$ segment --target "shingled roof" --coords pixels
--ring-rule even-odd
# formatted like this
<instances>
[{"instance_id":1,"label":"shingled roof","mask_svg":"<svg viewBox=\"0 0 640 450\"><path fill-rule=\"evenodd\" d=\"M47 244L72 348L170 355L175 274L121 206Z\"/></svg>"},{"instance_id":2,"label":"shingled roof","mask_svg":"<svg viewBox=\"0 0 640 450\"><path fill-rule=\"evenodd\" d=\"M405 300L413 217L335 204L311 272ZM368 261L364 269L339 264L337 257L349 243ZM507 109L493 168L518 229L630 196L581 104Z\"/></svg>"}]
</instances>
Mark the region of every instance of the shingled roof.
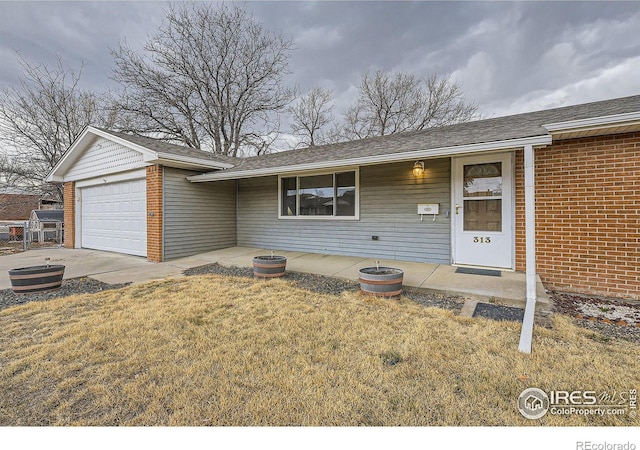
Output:
<instances>
[{"instance_id":1,"label":"shingled roof","mask_svg":"<svg viewBox=\"0 0 640 450\"><path fill-rule=\"evenodd\" d=\"M299 170L311 167L338 167L350 164L361 164L365 159L390 161L407 159L421 152L420 158L454 154L456 148L485 144L502 143L524 139L532 142L538 137L543 146L551 142L551 133L544 125L635 113L640 113L640 95L533 112L480 120L470 122L390 135L293 150L245 158L234 158L165 142L157 139L97 128L96 129L163 155L173 155L177 158L186 158L220 164L224 169L217 169L203 174L187 177L192 181L206 181L218 179L229 179ZM490 149L510 148L502 146Z\"/></svg>"},{"instance_id":2,"label":"shingled roof","mask_svg":"<svg viewBox=\"0 0 640 450\"><path fill-rule=\"evenodd\" d=\"M32 219L36 219L42 221L57 221L64 222L64 210L61 209L57 210L32 210Z\"/></svg>"},{"instance_id":3,"label":"shingled roof","mask_svg":"<svg viewBox=\"0 0 640 450\"><path fill-rule=\"evenodd\" d=\"M157 152L190 158L201 159L220 162L233 164L237 164L238 159L230 156L219 155L209 152L181 145L172 144L158 139L127 133L114 131L97 127L93 127L109 134L119 137L132 143Z\"/></svg>"},{"instance_id":4,"label":"shingled roof","mask_svg":"<svg viewBox=\"0 0 640 450\"><path fill-rule=\"evenodd\" d=\"M241 159L233 168L224 170L225 173L275 167L283 167L322 161L335 161L379 155L402 153L415 151L493 142L547 135L550 133L542 126L547 124L628 113L640 111L640 95L534 112L474 121L460 124L431 128L419 131L401 133L303 149L293 150Z\"/></svg>"}]
</instances>

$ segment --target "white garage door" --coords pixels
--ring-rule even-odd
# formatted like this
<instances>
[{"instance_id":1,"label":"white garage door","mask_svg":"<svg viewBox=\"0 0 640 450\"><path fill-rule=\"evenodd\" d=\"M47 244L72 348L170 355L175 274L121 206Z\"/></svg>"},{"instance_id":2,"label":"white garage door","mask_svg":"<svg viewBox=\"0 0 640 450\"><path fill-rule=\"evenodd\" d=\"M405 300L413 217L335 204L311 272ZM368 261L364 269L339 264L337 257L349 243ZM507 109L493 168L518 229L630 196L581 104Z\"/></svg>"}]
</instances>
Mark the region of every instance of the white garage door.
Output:
<instances>
[{"instance_id":1,"label":"white garage door","mask_svg":"<svg viewBox=\"0 0 640 450\"><path fill-rule=\"evenodd\" d=\"M145 179L139 179L81 188L81 212L82 220L81 231L82 247L103 250L142 256L146 256L146 184Z\"/></svg>"}]
</instances>

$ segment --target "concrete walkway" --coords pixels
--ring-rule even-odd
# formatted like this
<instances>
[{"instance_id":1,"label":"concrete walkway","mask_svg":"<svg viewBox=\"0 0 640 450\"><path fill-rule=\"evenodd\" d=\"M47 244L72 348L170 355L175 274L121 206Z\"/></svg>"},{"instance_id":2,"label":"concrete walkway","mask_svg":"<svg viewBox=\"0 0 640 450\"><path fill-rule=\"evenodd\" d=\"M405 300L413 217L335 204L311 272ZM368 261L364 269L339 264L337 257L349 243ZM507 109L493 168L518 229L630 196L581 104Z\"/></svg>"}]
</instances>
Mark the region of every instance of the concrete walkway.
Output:
<instances>
[{"instance_id":1,"label":"concrete walkway","mask_svg":"<svg viewBox=\"0 0 640 450\"><path fill-rule=\"evenodd\" d=\"M491 300L524 307L526 292L526 274L513 272L502 272L500 277L455 273L457 267L446 265L380 259L380 266L391 266L404 270L403 286L422 289L435 292L461 295L468 299L483 301ZM310 253L282 251L278 250L276 254L287 257L287 270L331 276L357 281L359 268L376 266L376 260L360 257L316 254ZM193 267L214 262L228 266L252 267L253 256L270 254L270 250L242 247L235 247L227 249L209 252L175 261L173 263ZM538 277L537 290L539 307L544 308L549 304L549 297Z\"/></svg>"},{"instance_id":2,"label":"concrete walkway","mask_svg":"<svg viewBox=\"0 0 640 450\"><path fill-rule=\"evenodd\" d=\"M66 266L64 279L86 276L111 284L130 282L135 284L159 279L183 277L183 270L217 262L225 266L252 267L253 256L270 254L270 250L246 247L233 247L226 249L207 252L162 263L150 263L145 258L93 250L56 248L37 249L0 257L0 289L6 289L11 287L7 271L14 268L45 264L45 258L50 258L50 264L62 264ZM470 300L493 301L520 306L525 306L525 274L503 271L500 277L455 273L456 266L389 260L379 260L381 266L391 266L404 270L404 285L411 288L418 288L436 292L462 295ZM276 251L277 255L287 256L287 270L338 277L357 281L359 268L376 266L376 260L350 256L326 255L300 252ZM542 284L538 279L538 300L541 308L546 309L550 300Z\"/></svg>"}]
</instances>

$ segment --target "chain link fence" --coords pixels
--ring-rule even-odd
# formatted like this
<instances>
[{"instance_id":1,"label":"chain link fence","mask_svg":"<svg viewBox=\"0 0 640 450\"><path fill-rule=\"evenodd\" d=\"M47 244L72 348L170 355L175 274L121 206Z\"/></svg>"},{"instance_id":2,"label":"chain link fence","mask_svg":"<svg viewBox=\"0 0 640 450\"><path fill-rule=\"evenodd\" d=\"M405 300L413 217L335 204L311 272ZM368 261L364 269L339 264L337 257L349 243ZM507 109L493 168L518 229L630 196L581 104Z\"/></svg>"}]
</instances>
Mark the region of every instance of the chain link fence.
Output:
<instances>
[{"instance_id":1,"label":"chain link fence","mask_svg":"<svg viewBox=\"0 0 640 450\"><path fill-rule=\"evenodd\" d=\"M59 221L40 221L36 222L28 221L2 221L0 224L0 256L13 253L26 251L33 248L62 246L64 236L63 223Z\"/></svg>"}]
</instances>

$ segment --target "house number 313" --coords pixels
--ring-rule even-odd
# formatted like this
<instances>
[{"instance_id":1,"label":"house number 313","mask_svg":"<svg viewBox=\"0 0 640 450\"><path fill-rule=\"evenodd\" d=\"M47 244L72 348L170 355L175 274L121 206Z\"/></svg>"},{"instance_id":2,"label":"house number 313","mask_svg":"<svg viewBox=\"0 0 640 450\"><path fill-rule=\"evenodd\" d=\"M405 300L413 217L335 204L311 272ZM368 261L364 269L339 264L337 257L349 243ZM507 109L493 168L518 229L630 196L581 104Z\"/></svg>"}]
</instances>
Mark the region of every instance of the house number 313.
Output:
<instances>
[{"instance_id":1,"label":"house number 313","mask_svg":"<svg viewBox=\"0 0 640 450\"><path fill-rule=\"evenodd\" d=\"M487 243L485 244L491 243L491 238L489 237L477 237L477 236L473 238L473 242L476 243Z\"/></svg>"}]
</instances>

